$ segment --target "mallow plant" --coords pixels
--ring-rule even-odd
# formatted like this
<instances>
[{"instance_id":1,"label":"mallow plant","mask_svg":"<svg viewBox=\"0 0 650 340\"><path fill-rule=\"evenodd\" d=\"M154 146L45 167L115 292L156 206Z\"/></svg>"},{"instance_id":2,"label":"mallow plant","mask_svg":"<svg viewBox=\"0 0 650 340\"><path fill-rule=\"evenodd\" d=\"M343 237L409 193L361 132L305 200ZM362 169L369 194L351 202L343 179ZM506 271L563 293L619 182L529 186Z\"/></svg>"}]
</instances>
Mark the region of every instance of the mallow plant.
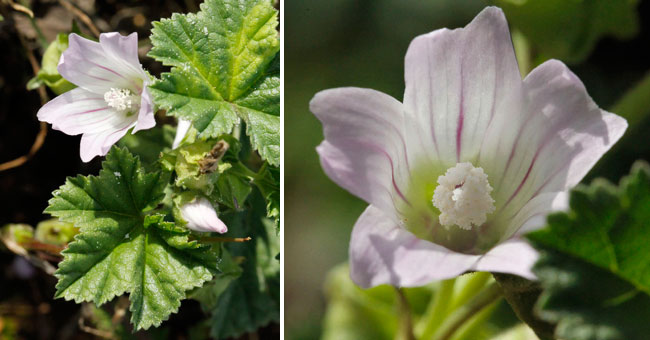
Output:
<instances>
[{"instance_id":1,"label":"mallow plant","mask_svg":"<svg viewBox=\"0 0 650 340\"><path fill-rule=\"evenodd\" d=\"M639 239L647 239L648 196L648 167L640 162L619 188L600 183L570 192L605 153L621 138L628 126L626 119L597 107L578 77L560 60L546 60L527 74L521 75L505 15L500 8L489 7L480 12L469 25L455 30L441 29L414 38L405 56L405 90L402 102L376 90L361 88L336 88L316 93L309 107L323 125L324 141L316 148L324 172L339 185L369 204L354 225L349 247L349 277L363 289L388 284L399 288L395 300L402 305L399 339L487 339L496 334L473 333L489 315L484 313L503 295L519 318L529 324L540 339L645 339L648 325L616 316L627 308L639 308L648 315L648 268ZM429 309L409 317L408 297L401 288L426 286L437 281ZM460 279L461 285L454 288L455 277L475 272L491 272L496 281L482 273ZM365 299L385 295L378 288L371 293L355 292ZM330 291L339 311L341 293ZM335 338L344 334L331 329L325 338ZM329 279L343 287L339 273ZM369 320L380 311L366 311ZM422 304L412 296L410 303ZM338 320L332 313L327 320Z\"/></svg>"},{"instance_id":2,"label":"mallow plant","mask_svg":"<svg viewBox=\"0 0 650 340\"><path fill-rule=\"evenodd\" d=\"M157 78L142 67L139 58L139 38L136 34L102 33L97 41L75 34L70 34L60 56L57 71L72 86L40 108L38 119L69 135L82 135L79 153L83 163L98 157L104 158L98 175L69 177L53 195L45 212L60 220L74 225L76 234L61 253L63 257L54 275L57 279L56 297L100 306L120 296L128 294L130 318L134 331L157 327L179 309L182 300L190 297L199 300L210 319L211 335L217 338L235 337L279 320L279 276L280 54L277 11L268 0L206 0L197 13L177 14L154 23L149 37L152 47L147 55L169 68Z\"/></svg>"}]
</instances>

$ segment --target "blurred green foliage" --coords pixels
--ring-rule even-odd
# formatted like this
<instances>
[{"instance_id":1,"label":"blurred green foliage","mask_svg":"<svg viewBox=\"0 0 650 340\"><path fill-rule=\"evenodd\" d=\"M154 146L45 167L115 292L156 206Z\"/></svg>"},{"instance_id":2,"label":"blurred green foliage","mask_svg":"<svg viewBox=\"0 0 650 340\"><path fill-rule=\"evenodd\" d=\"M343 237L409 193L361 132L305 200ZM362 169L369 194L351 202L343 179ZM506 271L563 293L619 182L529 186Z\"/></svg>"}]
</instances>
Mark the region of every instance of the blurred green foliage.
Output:
<instances>
[{"instance_id":1,"label":"blurred green foliage","mask_svg":"<svg viewBox=\"0 0 650 340\"><path fill-rule=\"evenodd\" d=\"M71 223L62 222L57 219L48 219L37 224L34 238L40 242L63 246L72 241L75 235L79 232L79 228L76 227Z\"/></svg>"},{"instance_id":2,"label":"blurred green foliage","mask_svg":"<svg viewBox=\"0 0 650 340\"><path fill-rule=\"evenodd\" d=\"M531 45L540 51L540 60L555 58L570 64L576 64L586 59L593 49L597 41L604 36L613 36L621 39L633 37L639 31L639 20L636 9L639 0L492 0L493 4L503 9L511 26L519 30L529 38Z\"/></svg>"},{"instance_id":3,"label":"blurred green foliage","mask_svg":"<svg viewBox=\"0 0 650 340\"><path fill-rule=\"evenodd\" d=\"M399 333L401 318L405 312L400 309L395 288L387 284L364 290L355 285L350 279L348 264L340 264L329 272L325 284L325 293L328 299L327 311L323 321L323 340L349 340L364 339L391 340ZM428 327L432 317L442 321L434 316L432 310L448 315L464 305L483 288L489 275L481 273L462 276L451 283L451 290L444 290L443 283L439 282L420 287L402 289L409 306L415 338L420 339L429 339ZM475 340L487 340L504 333L508 333L519 322L502 299L494 304L475 316L449 339L456 340L470 339ZM439 291L445 295L446 306L442 309L436 305ZM506 339L517 339L522 331L516 332L512 335L507 335ZM531 335L524 331L525 335Z\"/></svg>"}]
</instances>

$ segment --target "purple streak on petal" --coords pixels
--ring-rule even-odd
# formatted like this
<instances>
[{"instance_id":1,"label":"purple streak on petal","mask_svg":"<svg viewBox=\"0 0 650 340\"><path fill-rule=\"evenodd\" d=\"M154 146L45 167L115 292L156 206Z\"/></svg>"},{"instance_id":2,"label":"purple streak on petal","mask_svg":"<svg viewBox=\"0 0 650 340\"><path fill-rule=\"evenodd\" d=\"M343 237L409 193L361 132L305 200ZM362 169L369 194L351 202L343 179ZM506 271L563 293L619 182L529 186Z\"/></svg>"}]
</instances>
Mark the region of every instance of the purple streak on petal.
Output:
<instances>
[{"instance_id":1,"label":"purple streak on petal","mask_svg":"<svg viewBox=\"0 0 650 340\"><path fill-rule=\"evenodd\" d=\"M107 107L104 107L96 109L89 110L81 112L77 112L77 113L70 114L70 116L75 116L89 113L101 111L109 109L108 105Z\"/></svg>"},{"instance_id":2,"label":"purple streak on petal","mask_svg":"<svg viewBox=\"0 0 650 340\"><path fill-rule=\"evenodd\" d=\"M462 70L462 62L461 64L461 90L459 104L459 112L457 125L456 136L456 152L457 162L460 162L462 135L464 119L464 90Z\"/></svg>"},{"instance_id":3,"label":"purple streak on petal","mask_svg":"<svg viewBox=\"0 0 650 340\"><path fill-rule=\"evenodd\" d=\"M507 159L506 165L502 173L502 175L498 184L496 187L501 187L505 178L508 173L509 168L516 152L517 146L519 146L519 142L521 135L522 137L523 128L520 128L518 131L511 149L508 160ZM530 121L534 115L529 113L526 118L521 127L527 126Z\"/></svg>"},{"instance_id":4,"label":"purple streak on petal","mask_svg":"<svg viewBox=\"0 0 650 340\"><path fill-rule=\"evenodd\" d=\"M365 146L371 149L376 152L378 152L382 154L386 157L390 164L391 170L391 178L392 184L396 192L403 201L410 206L412 205L406 198L401 191L397 185L395 180L394 169L394 164L392 159L388 153L383 148L378 145L371 143L360 141L354 141L357 143Z\"/></svg>"},{"instance_id":5,"label":"purple streak on petal","mask_svg":"<svg viewBox=\"0 0 650 340\"><path fill-rule=\"evenodd\" d=\"M533 168L541 150L543 147L542 145L537 151L534 156L528 169L523 179L520 183L516 189L507 201L501 208L501 210L505 209L505 208L513 199L519 192L527 180Z\"/></svg>"},{"instance_id":6,"label":"purple streak on petal","mask_svg":"<svg viewBox=\"0 0 650 340\"><path fill-rule=\"evenodd\" d=\"M110 68L101 65L91 61L87 61L90 63L96 66L112 73L128 81L133 85L136 90L136 94L141 94L142 90L142 87L136 83L133 79L125 77L125 76L118 72Z\"/></svg>"},{"instance_id":7,"label":"purple streak on petal","mask_svg":"<svg viewBox=\"0 0 650 340\"><path fill-rule=\"evenodd\" d=\"M393 98L378 91L358 88L340 88L318 92L310 103L310 109L323 124L325 140L317 149L320 156L322 166L329 177L347 190L368 202L394 212L395 203L405 198L402 188L407 183L410 172L410 161L408 155L404 154L407 149L407 137L403 135L403 105Z\"/></svg>"},{"instance_id":8,"label":"purple streak on petal","mask_svg":"<svg viewBox=\"0 0 650 340\"><path fill-rule=\"evenodd\" d=\"M429 158L431 164L452 164L469 157L474 158L478 155L490 118L498 112L509 111L510 97L521 90L521 77L519 73L505 16L499 8L485 8L467 27L452 30L442 29L415 38L410 45L405 59L405 74L406 86L404 98L405 111L411 120L410 133L406 136L409 147L409 154L422 158ZM434 146L429 143L435 138Z\"/></svg>"}]
</instances>

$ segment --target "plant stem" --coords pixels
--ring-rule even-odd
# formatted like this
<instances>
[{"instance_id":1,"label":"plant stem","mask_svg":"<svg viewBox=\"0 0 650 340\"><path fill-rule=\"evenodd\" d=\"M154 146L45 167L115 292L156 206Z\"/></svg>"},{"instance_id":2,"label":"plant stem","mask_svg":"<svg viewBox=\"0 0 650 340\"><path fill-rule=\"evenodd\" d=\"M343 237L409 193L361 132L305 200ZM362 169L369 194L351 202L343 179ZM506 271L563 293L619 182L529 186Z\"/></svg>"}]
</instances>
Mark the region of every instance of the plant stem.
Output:
<instances>
[{"instance_id":1,"label":"plant stem","mask_svg":"<svg viewBox=\"0 0 650 340\"><path fill-rule=\"evenodd\" d=\"M485 323L488 318L491 317L495 309L502 300L500 298L490 304L485 308L484 308L473 317L461 326L455 333L451 340L458 340L473 339L477 337L478 332L482 332L481 328L485 327Z\"/></svg>"},{"instance_id":2,"label":"plant stem","mask_svg":"<svg viewBox=\"0 0 650 340\"><path fill-rule=\"evenodd\" d=\"M249 237L242 238L222 237L203 237L199 240L203 243L208 243L229 242L246 242L251 240L253 238Z\"/></svg>"},{"instance_id":3,"label":"plant stem","mask_svg":"<svg viewBox=\"0 0 650 340\"><path fill-rule=\"evenodd\" d=\"M519 31L515 29L512 34L512 39L519 68L520 74L525 77L530 71L531 69L531 55L530 46L524 34Z\"/></svg>"},{"instance_id":4,"label":"plant stem","mask_svg":"<svg viewBox=\"0 0 650 340\"><path fill-rule=\"evenodd\" d=\"M478 293L486 284L491 278L491 274L487 272L476 272L472 273L466 274L459 279L463 279L466 275L468 279L457 294L455 294L450 310L454 310L463 305L470 299Z\"/></svg>"},{"instance_id":5,"label":"plant stem","mask_svg":"<svg viewBox=\"0 0 650 340\"><path fill-rule=\"evenodd\" d=\"M432 302L429 306L422 319L421 324L424 325L424 329L421 333L420 339L429 339L431 338L447 315L450 309L451 302L454 296L454 288L456 280L455 278L447 280L441 281Z\"/></svg>"},{"instance_id":6,"label":"plant stem","mask_svg":"<svg viewBox=\"0 0 650 340\"><path fill-rule=\"evenodd\" d=\"M410 308L407 300L402 289L395 287L396 294L399 311L400 321L399 331L397 332L395 340L415 340L413 333L411 314Z\"/></svg>"},{"instance_id":7,"label":"plant stem","mask_svg":"<svg viewBox=\"0 0 650 340\"><path fill-rule=\"evenodd\" d=\"M454 311L442 324L433 337L434 340L449 340L460 327L484 309L503 296L500 288L496 283L492 283L468 302L468 303Z\"/></svg>"},{"instance_id":8,"label":"plant stem","mask_svg":"<svg viewBox=\"0 0 650 340\"><path fill-rule=\"evenodd\" d=\"M502 288L504 297L520 320L528 324L531 328L541 340L550 340L554 338L555 325L549 323L537 317L534 313L534 307L542 290L538 283L530 281L514 275L506 274L493 273L494 278Z\"/></svg>"}]
</instances>

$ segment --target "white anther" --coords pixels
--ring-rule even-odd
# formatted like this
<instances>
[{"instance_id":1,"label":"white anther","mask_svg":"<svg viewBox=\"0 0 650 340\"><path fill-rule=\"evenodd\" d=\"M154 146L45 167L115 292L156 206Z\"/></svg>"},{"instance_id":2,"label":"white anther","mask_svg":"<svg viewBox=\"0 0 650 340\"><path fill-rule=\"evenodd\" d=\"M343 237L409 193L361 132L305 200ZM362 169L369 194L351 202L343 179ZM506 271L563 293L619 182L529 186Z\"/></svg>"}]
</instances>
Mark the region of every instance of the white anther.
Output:
<instances>
[{"instance_id":1,"label":"white anther","mask_svg":"<svg viewBox=\"0 0 650 340\"><path fill-rule=\"evenodd\" d=\"M482 168L476 168L470 163L459 163L453 167L448 169L445 174L439 177L437 181L439 185L435 189L433 197L433 205L440 210L439 222L444 226L449 226L456 225L461 228L469 230L474 226L479 226L485 223L488 214L495 210L494 201L489 194L493 189L489 184L488 179Z\"/></svg>"},{"instance_id":2,"label":"white anther","mask_svg":"<svg viewBox=\"0 0 650 340\"><path fill-rule=\"evenodd\" d=\"M104 99L109 106L116 109L117 111L129 113L135 111L136 107L139 106L139 101L138 103L137 98L130 90L126 89L112 88L104 94Z\"/></svg>"}]
</instances>

